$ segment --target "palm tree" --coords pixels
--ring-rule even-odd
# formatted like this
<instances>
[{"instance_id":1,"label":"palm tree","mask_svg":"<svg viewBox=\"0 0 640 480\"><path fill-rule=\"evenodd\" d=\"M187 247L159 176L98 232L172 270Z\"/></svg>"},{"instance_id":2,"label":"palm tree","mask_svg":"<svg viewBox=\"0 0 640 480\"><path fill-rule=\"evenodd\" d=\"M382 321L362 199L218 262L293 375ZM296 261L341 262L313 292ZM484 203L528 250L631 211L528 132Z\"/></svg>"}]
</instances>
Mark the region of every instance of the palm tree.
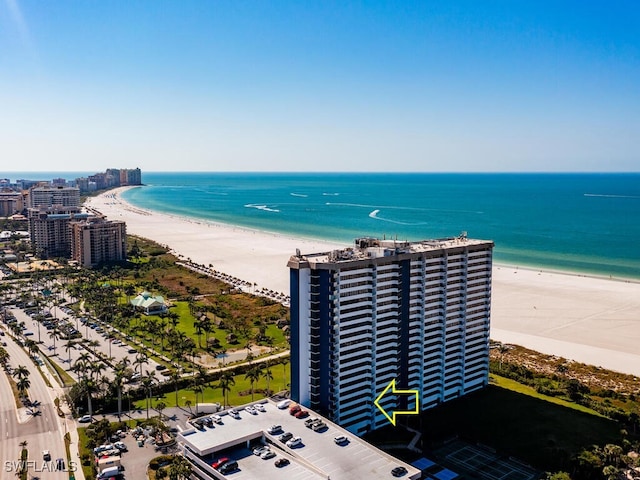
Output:
<instances>
[{"instance_id":1,"label":"palm tree","mask_svg":"<svg viewBox=\"0 0 640 480\"><path fill-rule=\"evenodd\" d=\"M256 365L252 368L246 373L245 378L246 379L250 380L251 388L251 399L253 403L254 397L254 385L262 376L262 371L260 367Z\"/></svg>"},{"instance_id":2,"label":"palm tree","mask_svg":"<svg viewBox=\"0 0 640 480\"><path fill-rule=\"evenodd\" d=\"M34 357L39 350L37 343L35 341L28 339L25 344L26 347L32 357Z\"/></svg>"},{"instance_id":3,"label":"palm tree","mask_svg":"<svg viewBox=\"0 0 640 480\"><path fill-rule=\"evenodd\" d=\"M92 404L92 396L96 389L96 385L95 381L91 378L85 375L79 382L81 389L87 398L87 403L88 413L91 417L93 413Z\"/></svg>"},{"instance_id":4,"label":"palm tree","mask_svg":"<svg viewBox=\"0 0 640 480\"><path fill-rule=\"evenodd\" d=\"M162 421L162 411L166 408L166 404L163 402L161 401L156 404L156 407L155 407L158 412L160 417L160 421Z\"/></svg>"},{"instance_id":5,"label":"palm tree","mask_svg":"<svg viewBox=\"0 0 640 480\"><path fill-rule=\"evenodd\" d=\"M286 366L288 362L289 364L289 360L288 358L284 358L282 359L283 371L283 390L286 390L286 383L287 385L286 378Z\"/></svg>"},{"instance_id":6,"label":"palm tree","mask_svg":"<svg viewBox=\"0 0 640 480\"><path fill-rule=\"evenodd\" d=\"M116 386L117 390L118 419L121 420L122 406L122 388L124 380L126 376L126 369L130 363L129 359L125 357L114 366L114 382Z\"/></svg>"},{"instance_id":7,"label":"palm tree","mask_svg":"<svg viewBox=\"0 0 640 480\"><path fill-rule=\"evenodd\" d=\"M69 366L71 363L71 351L75 346L76 343L74 341L70 340L68 340L64 347L68 354L68 360Z\"/></svg>"},{"instance_id":8,"label":"palm tree","mask_svg":"<svg viewBox=\"0 0 640 480\"><path fill-rule=\"evenodd\" d=\"M130 300L131 298L135 293L136 289L134 285L132 284L127 284L124 288L124 292L127 298L127 304L130 304Z\"/></svg>"},{"instance_id":9,"label":"palm tree","mask_svg":"<svg viewBox=\"0 0 640 480\"><path fill-rule=\"evenodd\" d=\"M54 354L56 351L56 340L59 340L61 337L60 332L57 327L55 327L48 333L49 337L53 339L53 346Z\"/></svg>"},{"instance_id":10,"label":"palm tree","mask_svg":"<svg viewBox=\"0 0 640 480\"><path fill-rule=\"evenodd\" d=\"M200 320L202 327L205 333L205 344L207 344L208 346L209 335L213 330L213 325L210 319L205 315L203 315Z\"/></svg>"},{"instance_id":11,"label":"palm tree","mask_svg":"<svg viewBox=\"0 0 640 480\"><path fill-rule=\"evenodd\" d=\"M88 370L90 371L93 378L97 379L103 371L107 368L105 364L104 363L95 361L88 366Z\"/></svg>"},{"instance_id":12,"label":"palm tree","mask_svg":"<svg viewBox=\"0 0 640 480\"><path fill-rule=\"evenodd\" d=\"M136 356L134 363L139 366L139 372L141 377L142 375L142 365L145 364L149 364L149 362L148 358L146 354L142 352L139 352Z\"/></svg>"},{"instance_id":13,"label":"palm tree","mask_svg":"<svg viewBox=\"0 0 640 480\"><path fill-rule=\"evenodd\" d=\"M19 379L16 383L16 386L18 390L21 395L24 395L26 391L30 388L30 381L27 377Z\"/></svg>"},{"instance_id":14,"label":"palm tree","mask_svg":"<svg viewBox=\"0 0 640 480\"><path fill-rule=\"evenodd\" d=\"M198 340L198 344L199 348L202 348L201 342L201 338L203 331L203 326L201 321L196 319L194 322L194 326L195 330Z\"/></svg>"},{"instance_id":15,"label":"palm tree","mask_svg":"<svg viewBox=\"0 0 640 480\"><path fill-rule=\"evenodd\" d=\"M180 380L181 376L179 371L178 370L174 370L171 372L170 379L173 381L175 390L175 406L178 407L178 381Z\"/></svg>"},{"instance_id":16,"label":"palm tree","mask_svg":"<svg viewBox=\"0 0 640 480\"><path fill-rule=\"evenodd\" d=\"M267 365L266 369L262 375L262 377L266 379L267 385L267 396L271 396L270 387L270 381L274 378L271 370L268 364Z\"/></svg>"},{"instance_id":17,"label":"palm tree","mask_svg":"<svg viewBox=\"0 0 640 480\"><path fill-rule=\"evenodd\" d=\"M232 386L235 386L235 380L233 376L229 371L224 371L221 375L217 386L222 390L224 406L228 406L228 394L230 391Z\"/></svg>"},{"instance_id":18,"label":"palm tree","mask_svg":"<svg viewBox=\"0 0 640 480\"><path fill-rule=\"evenodd\" d=\"M13 376L19 380L26 378L30 375L30 372L26 366L20 365L14 369L13 372Z\"/></svg>"},{"instance_id":19,"label":"palm tree","mask_svg":"<svg viewBox=\"0 0 640 480\"><path fill-rule=\"evenodd\" d=\"M170 323L175 330L179 322L180 317L179 316L176 312L170 311L165 315L168 317Z\"/></svg>"},{"instance_id":20,"label":"palm tree","mask_svg":"<svg viewBox=\"0 0 640 480\"><path fill-rule=\"evenodd\" d=\"M149 418L149 412L150 400L152 393L152 388L156 380L155 371L151 371L143 378L141 382L142 386L145 391L146 401L146 405L147 421Z\"/></svg>"}]
</instances>

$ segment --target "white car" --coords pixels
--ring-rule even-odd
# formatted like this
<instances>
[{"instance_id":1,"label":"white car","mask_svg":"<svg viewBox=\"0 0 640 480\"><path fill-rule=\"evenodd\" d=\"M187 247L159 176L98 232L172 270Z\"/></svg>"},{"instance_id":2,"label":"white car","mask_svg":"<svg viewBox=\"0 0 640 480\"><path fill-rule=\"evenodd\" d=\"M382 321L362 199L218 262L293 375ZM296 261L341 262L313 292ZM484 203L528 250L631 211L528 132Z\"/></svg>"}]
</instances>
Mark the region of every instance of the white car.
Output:
<instances>
[{"instance_id":1,"label":"white car","mask_svg":"<svg viewBox=\"0 0 640 480\"><path fill-rule=\"evenodd\" d=\"M297 436L292 438L286 442L286 446L290 448L293 448L300 445L302 442L302 441L301 437Z\"/></svg>"},{"instance_id":2,"label":"white car","mask_svg":"<svg viewBox=\"0 0 640 480\"><path fill-rule=\"evenodd\" d=\"M271 450L270 449L268 446L260 446L253 449L252 453L257 456L260 456L265 453Z\"/></svg>"},{"instance_id":3,"label":"white car","mask_svg":"<svg viewBox=\"0 0 640 480\"><path fill-rule=\"evenodd\" d=\"M270 434L275 434L282 431L282 429L281 425L279 425L275 424L277 425L272 425L272 426L268 428L267 432Z\"/></svg>"},{"instance_id":4,"label":"white car","mask_svg":"<svg viewBox=\"0 0 640 480\"><path fill-rule=\"evenodd\" d=\"M232 409L228 412L230 416L236 419L240 419L240 414L234 409Z\"/></svg>"},{"instance_id":5,"label":"white car","mask_svg":"<svg viewBox=\"0 0 640 480\"><path fill-rule=\"evenodd\" d=\"M341 445L346 443L348 442L348 438L344 435L340 435L335 437L334 436L334 441L337 445Z\"/></svg>"},{"instance_id":6,"label":"white car","mask_svg":"<svg viewBox=\"0 0 640 480\"><path fill-rule=\"evenodd\" d=\"M276 455L273 451L269 450L267 450L267 451L261 454L260 457L261 459L266 460L270 459L275 457Z\"/></svg>"},{"instance_id":7,"label":"white car","mask_svg":"<svg viewBox=\"0 0 640 480\"><path fill-rule=\"evenodd\" d=\"M223 422L222 417L216 414L214 415L211 416L211 417L214 422L218 424L222 424Z\"/></svg>"},{"instance_id":8,"label":"white car","mask_svg":"<svg viewBox=\"0 0 640 480\"><path fill-rule=\"evenodd\" d=\"M262 412L266 412L266 409L264 405L262 404L257 404L253 407L258 411Z\"/></svg>"},{"instance_id":9,"label":"white car","mask_svg":"<svg viewBox=\"0 0 640 480\"><path fill-rule=\"evenodd\" d=\"M88 423L92 421L92 417L89 415L85 415L81 417L80 417L78 421L80 423Z\"/></svg>"},{"instance_id":10,"label":"white car","mask_svg":"<svg viewBox=\"0 0 640 480\"><path fill-rule=\"evenodd\" d=\"M245 407L245 411L253 415L257 415L257 413L256 409L252 406L248 405L250 406Z\"/></svg>"},{"instance_id":11,"label":"white car","mask_svg":"<svg viewBox=\"0 0 640 480\"><path fill-rule=\"evenodd\" d=\"M292 401L287 399L282 401L277 404L277 408L282 410L288 408Z\"/></svg>"}]
</instances>

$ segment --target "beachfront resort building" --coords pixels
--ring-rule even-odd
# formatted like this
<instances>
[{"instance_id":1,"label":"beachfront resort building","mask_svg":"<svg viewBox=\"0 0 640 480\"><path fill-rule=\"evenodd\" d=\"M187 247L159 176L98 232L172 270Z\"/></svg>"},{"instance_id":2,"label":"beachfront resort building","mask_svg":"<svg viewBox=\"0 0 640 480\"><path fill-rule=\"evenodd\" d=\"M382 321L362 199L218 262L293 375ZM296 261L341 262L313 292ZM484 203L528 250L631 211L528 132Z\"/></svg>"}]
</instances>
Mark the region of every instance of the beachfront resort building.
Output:
<instances>
[{"instance_id":1,"label":"beachfront resort building","mask_svg":"<svg viewBox=\"0 0 640 480\"><path fill-rule=\"evenodd\" d=\"M46 185L42 186L36 186L29 189L28 196L28 207L37 209L53 207L63 207L67 208L80 206L80 190L76 187L57 186Z\"/></svg>"},{"instance_id":2,"label":"beachfront resort building","mask_svg":"<svg viewBox=\"0 0 640 480\"><path fill-rule=\"evenodd\" d=\"M107 263L124 261L126 257L126 224L122 221L108 221L103 218L97 217L81 221L70 222L71 234L71 258L80 265L88 268Z\"/></svg>"},{"instance_id":3,"label":"beachfront resort building","mask_svg":"<svg viewBox=\"0 0 640 480\"><path fill-rule=\"evenodd\" d=\"M70 223L73 221L86 221L91 215L81 212L80 207L51 207L49 208L32 208L28 210L29 232L31 241L38 257L46 259L47 258L60 257L69 258L71 254L71 234Z\"/></svg>"},{"instance_id":4,"label":"beachfront resort building","mask_svg":"<svg viewBox=\"0 0 640 480\"><path fill-rule=\"evenodd\" d=\"M378 403L387 412L427 409L485 386L488 382L492 252L494 242L469 239L463 234L458 237L417 242L404 242L366 238L356 239L354 247L329 252L303 255L298 252L289 261L291 289L291 398L319 412L350 431L359 435L390 423L374 402L393 379L398 389L418 391L418 405L413 395L385 395Z\"/></svg>"}]
</instances>

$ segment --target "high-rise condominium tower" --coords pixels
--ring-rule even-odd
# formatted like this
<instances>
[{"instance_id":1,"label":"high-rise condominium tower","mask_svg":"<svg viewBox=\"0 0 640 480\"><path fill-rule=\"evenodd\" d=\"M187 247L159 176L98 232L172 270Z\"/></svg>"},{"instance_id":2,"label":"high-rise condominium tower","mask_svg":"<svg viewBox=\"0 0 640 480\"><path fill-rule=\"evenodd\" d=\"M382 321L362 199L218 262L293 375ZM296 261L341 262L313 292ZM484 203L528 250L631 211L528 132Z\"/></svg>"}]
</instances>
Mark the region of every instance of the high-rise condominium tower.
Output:
<instances>
[{"instance_id":1,"label":"high-rise condominium tower","mask_svg":"<svg viewBox=\"0 0 640 480\"><path fill-rule=\"evenodd\" d=\"M356 434L361 434L388 424L387 417L373 404L379 394L395 379L398 389L418 390L419 405L415 405L415 396L388 394L379 403L387 411L424 410L483 387L488 383L492 253L494 242L469 239L463 234L458 237L417 242L403 242L365 238L357 239L354 247L323 253L292 256L289 262L291 286L291 395L293 399L323 414Z\"/></svg>"}]
</instances>

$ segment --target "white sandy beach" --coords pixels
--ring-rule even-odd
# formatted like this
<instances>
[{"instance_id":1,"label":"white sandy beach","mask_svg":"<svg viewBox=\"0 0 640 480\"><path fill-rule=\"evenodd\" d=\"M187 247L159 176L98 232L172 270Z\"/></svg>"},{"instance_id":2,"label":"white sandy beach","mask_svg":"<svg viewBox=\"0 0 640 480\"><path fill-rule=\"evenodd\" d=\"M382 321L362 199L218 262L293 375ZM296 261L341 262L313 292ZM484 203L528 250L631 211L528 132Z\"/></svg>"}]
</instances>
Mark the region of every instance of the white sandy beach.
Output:
<instances>
[{"instance_id":1,"label":"white sandy beach","mask_svg":"<svg viewBox=\"0 0 640 480\"><path fill-rule=\"evenodd\" d=\"M496 340L517 344L539 351L586 363L640 376L640 282L628 282L496 265L493 272L493 289L491 337ZM290 237L238 227L191 220L139 209L124 202L119 195L123 188L90 198L84 206L98 210L112 220L125 220L128 233L152 239L171 248L175 253L238 278L278 292L289 293L289 272L285 264L298 247L302 253L311 253L340 248L346 245Z\"/></svg>"}]
</instances>

